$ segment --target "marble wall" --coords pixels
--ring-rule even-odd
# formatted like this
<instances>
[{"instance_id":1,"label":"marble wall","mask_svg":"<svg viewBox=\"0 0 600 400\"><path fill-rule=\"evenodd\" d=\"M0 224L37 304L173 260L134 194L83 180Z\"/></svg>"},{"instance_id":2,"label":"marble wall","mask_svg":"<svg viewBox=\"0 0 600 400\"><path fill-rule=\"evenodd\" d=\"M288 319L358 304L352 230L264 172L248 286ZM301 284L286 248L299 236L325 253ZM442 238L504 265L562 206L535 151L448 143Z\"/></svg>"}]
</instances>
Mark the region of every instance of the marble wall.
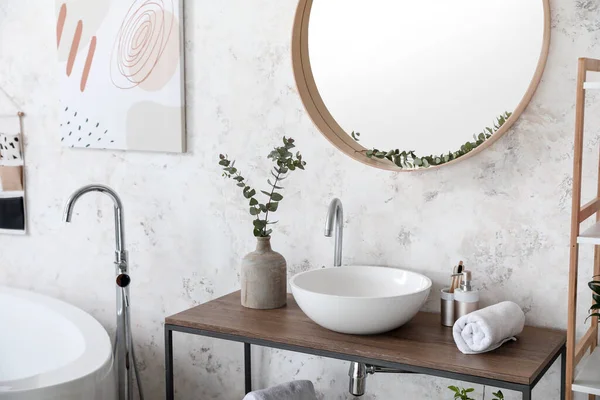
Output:
<instances>
[{"instance_id":1,"label":"marble wall","mask_svg":"<svg viewBox=\"0 0 600 400\"><path fill-rule=\"evenodd\" d=\"M53 1L45 0L7 0L0 2L0 83L28 113L25 123L30 234L26 237L1 236L0 284L29 289L64 299L90 312L110 331L114 330L113 247L112 212L108 199L90 195L80 201L72 225L60 222L65 199L77 187L92 182L107 183L119 191L126 206L126 225L131 260L134 334L148 399L163 398L163 317L239 288L239 260L254 247L249 216L236 188L221 178L216 156L222 151L238 159L238 166L259 185L270 167L264 156L283 134L294 137L308 164L306 171L290 177L273 240L273 246L287 257L290 274L332 263L333 241L322 236L327 203L335 196L343 198L345 209L345 263L365 263L408 267L428 275L435 283L433 293L445 283L452 264L462 258L472 270L486 304L508 298L525 308L528 324L565 328L566 320L568 252L576 59L580 56L600 56L600 3L596 0L552 0L552 40L547 69L534 99L514 128L485 152L455 165L431 171L395 174L363 166L334 149L313 126L297 95L290 61L290 35L296 1L188 0L185 7L189 153L181 155L62 149L59 142ZM179 398L230 400L242 398L242 347L238 344L176 335L176 385ZM299 378L313 379L322 399L347 399L347 363L280 351L256 350L254 384L259 387ZM451 399L446 386L457 382L416 375L400 376L371 376L366 399ZM600 121L600 112L590 112L585 148L586 200L594 191ZM533 394L535 398L558 399L559 369L555 365ZM582 249L583 278L590 274L591 248ZM437 309L438 299L434 293L426 308ZM578 316L583 331L584 306ZM500 57L512 57L508 48ZM509 392L509 400L520 396ZM478 400L483 388L477 385ZM589 108L600 106L592 100Z\"/></svg>"}]
</instances>

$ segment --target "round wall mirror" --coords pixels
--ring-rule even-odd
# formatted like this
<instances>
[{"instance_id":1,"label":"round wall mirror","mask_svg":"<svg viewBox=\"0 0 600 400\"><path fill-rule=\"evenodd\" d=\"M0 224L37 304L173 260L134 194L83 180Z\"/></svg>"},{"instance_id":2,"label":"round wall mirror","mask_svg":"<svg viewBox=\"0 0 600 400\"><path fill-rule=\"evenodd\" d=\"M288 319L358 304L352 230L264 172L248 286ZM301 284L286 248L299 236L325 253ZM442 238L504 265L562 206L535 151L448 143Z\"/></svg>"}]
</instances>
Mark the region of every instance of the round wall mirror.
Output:
<instances>
[{"instance_id":1,"label":"round wall mirror","mask_svg":"<svg viewBox=\"0 0 600 400\"><path fill-rule=\"evenodd\" d=\"M292 48L294 72L300 95L309 115L328 140L346 154L369 165L392 170L411 170L445 165L479 152L499 138L515 122L530 100L540 80L548 53L550 29L549 0L435 0L426 2L407 0L300 0L295 21Z\"/></svg>"}]
</instances>

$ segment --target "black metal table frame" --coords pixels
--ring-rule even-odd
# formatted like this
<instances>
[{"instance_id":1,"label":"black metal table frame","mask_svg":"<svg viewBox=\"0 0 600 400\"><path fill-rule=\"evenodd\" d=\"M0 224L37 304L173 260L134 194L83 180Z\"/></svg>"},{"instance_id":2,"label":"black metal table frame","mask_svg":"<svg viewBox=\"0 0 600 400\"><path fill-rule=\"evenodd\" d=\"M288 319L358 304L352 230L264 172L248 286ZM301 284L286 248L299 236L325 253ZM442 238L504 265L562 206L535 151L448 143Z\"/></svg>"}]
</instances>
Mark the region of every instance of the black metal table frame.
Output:
<instances>
[{"instance_id":1,"label":"black metal table frame","mask_svg":"<svg viewBox=\"0 0 600 400\"><path fill-rule=\"evenodd\" d=\"M249 393L252 389L251 384L251 345L256 345L341 360L345 361L356 362L397 369L410 373L422 374L495 387L520 392L523 400L531 400L533 389L557 359L561 355L561 376L560 399L565 400L566 345L563 345L547 364L531 384L520 384L431 368L415 366L323 350L318 350L300 346L284 344L262 339L257 339L243 336L165 324L165 356L166 400L174 400L173 342L173 332L178 332L244 343L245 392Z\"/></svg>"}]
</instances>

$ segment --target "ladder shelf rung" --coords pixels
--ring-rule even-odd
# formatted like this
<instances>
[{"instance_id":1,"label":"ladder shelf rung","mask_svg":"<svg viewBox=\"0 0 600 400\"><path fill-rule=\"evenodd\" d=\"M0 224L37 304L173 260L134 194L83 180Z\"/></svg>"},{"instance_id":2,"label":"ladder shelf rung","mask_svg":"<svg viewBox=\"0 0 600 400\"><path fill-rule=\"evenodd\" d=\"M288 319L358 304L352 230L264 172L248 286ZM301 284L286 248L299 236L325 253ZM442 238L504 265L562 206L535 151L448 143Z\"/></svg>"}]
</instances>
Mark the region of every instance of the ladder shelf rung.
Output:
<instances>
[{"instance_id":1,"label":"ladder shelf rung","mask_svg":"<svg viewBox=\"0 0 600 400\"><path fill-rule=\"evenodd\" d=\"M600 210L600 198L597 197L584 205L580 208L579 217L579 221L580 223L586 220Z\"/></svg>"}]
</instances>

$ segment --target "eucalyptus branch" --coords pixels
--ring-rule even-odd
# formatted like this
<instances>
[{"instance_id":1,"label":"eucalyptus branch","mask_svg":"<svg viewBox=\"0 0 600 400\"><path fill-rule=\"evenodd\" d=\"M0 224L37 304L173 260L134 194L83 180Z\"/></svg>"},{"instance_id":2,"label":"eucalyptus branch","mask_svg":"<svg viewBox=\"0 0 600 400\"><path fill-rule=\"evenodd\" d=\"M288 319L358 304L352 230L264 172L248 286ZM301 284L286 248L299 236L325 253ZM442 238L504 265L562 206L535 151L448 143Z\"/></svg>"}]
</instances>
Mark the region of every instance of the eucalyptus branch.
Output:
<instances>
[{"instance_id":1,"label":"eucalyptus branch","mask_svg":"<svg viewBox=\"0 0 600 400\"><path fill-rule=\"evenodd\" d=\"M227 155L220 154L219 159L219 163L222 167L224 177L233 179L242 190L244 197L249 200L249 211L251 215L256 217L253 222L253 232L255 237L267 237L272 233L272 229L268 229L268 225L272 225L278 222L268 221L269 213L277 212L279 203L284 197L277 191L285 188L278 186L279 182L287 178L290 172L298 169L303 170L306 163L299 152L294 155L290 150L294 148L294 139L283 137L283 146L274 148L268 156L275 164L271 173L275 179L272 183L270 179L266 179L270 187L270 191L261 190L261 193L268 197L266 203L260 203L255 196L257 194L256 190L249 186L244 178L235 167L235 161L230 161ZM264 214L264 218L261 218L261 214Z\"/></svg>"},{"instance_id":2,"label":"eucalyptus branch","mask_svg":"<svg viewBox=\"0 0 600 400\"><path fill-rule=\"evenodd\" d=\"M276 186L280 179L281 175L279 172L275 178L275 182L272 185L271 191L267 196L270 198L268 199L273 199L273 194L274 196ZM265 220L268 220L269 209L269 205L272 203L268 203L267 206L267 211L265 214Z\"/></svg>"},{"instance_id":3,"label":"eucalyptus branch","mask_svg":"<svg viewBox=\"0 0 600 400\"><path fill-rule=\"evenodd\" d=\"M502 127L512 114L508 111L498 116L492 127L486 127L483 131L478 134L473 135L474 142L469 141L462 145L459 150L438 155L419 156L413 151L402 151L395 149L386 151L375 148L360 151L370 158L387 159L392 162L401 169L414 168L426 168L433 166L441 165L463 156L481 145ZM350 134L354 140L358 142L361 134L354 131Z\"/></svg>"}]
</instances>

